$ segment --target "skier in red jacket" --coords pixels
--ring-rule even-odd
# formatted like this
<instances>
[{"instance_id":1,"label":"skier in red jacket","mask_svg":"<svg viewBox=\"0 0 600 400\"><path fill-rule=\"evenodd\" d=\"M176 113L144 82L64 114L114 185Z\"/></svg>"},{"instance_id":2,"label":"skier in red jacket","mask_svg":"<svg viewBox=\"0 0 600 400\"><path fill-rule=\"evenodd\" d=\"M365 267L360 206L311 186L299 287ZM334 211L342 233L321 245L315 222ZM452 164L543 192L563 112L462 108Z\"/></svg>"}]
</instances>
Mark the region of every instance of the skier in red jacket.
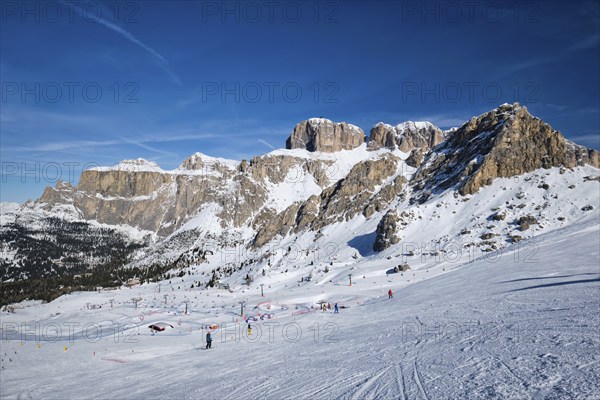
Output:
<instances>
[{"instance_id":1,"label":"skier in red jacket","mask_svg":"<svg viewBox=\"0 0 600 400\"><path fill-rule=\"evenodd\" d=\"M391 289L389 289L388 294L388 299L392 299L393 298L393 294Z\"/></svg>"}]
</instances>

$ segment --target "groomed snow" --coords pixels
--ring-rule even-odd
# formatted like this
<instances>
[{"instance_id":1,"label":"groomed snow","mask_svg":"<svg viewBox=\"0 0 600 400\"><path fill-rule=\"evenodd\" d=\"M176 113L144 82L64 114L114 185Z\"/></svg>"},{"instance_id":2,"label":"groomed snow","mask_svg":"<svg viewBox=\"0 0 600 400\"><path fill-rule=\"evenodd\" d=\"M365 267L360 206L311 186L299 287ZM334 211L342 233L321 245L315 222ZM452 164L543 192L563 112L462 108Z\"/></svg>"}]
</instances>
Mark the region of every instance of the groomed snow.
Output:
<instances>
[{"instance_id":1,"label":"groomed snow","mask_svg":"<svg viewBox=\"0 0 600 400\"><path fill-rule=\"evenodd\" d=\"M177 283L152 284L99 293L74 293L43 305L32 303L10 315L2 314L2 362L0 395L3 399L32 398L57 399L93 398L166 399L231 398L305 399L346 398L595 398L599 390L600 356L598 346L600 273L598 265L600 234L597 220L588 220L538 237L534 243L536 251L514 244L493 261L486 259L458 262L452 270L434 277L406 281L407 276L384 274L377 284L356 275L352 285L314 283L306 287L293 286L277 291L265 287L265 298L255 288L227 290L177 289ZM246 315L257 319L249 337L244 324L236 331L240 300L246 300ZM309 309L318 299L346 306L337 314ZM203 350L206 327L221 323L229 324L214 332L212 350ZM171 324L174 329L152 335L147 326L159 322ZM394 290L394 299L387 300L387 288ZM13 332L17 329L28 333L23 337ZM383 262L372 269L389 267ZM188 314L183 314L188 299Z\"/></svg>"}]
</instances>

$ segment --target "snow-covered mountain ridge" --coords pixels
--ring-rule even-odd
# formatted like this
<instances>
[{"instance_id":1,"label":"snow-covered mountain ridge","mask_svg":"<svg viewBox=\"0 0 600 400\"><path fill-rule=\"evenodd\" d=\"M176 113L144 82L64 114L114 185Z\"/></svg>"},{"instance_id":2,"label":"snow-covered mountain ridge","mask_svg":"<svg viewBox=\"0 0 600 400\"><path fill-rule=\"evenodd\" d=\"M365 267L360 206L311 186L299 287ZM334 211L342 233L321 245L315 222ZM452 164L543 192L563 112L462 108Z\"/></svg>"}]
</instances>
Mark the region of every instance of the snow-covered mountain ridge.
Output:
<instances>
[{"instance_id":1,"label":"snow-covered mountain ridge","mask_svg":"<svg viewBox=\"0 0 600 400\"><path fill-rule=\"evenodd\" d=\"M444 132L429 123L408 122L394 126L381 123L374 126L368 144L359 128L322 119L310 119L297 125L288 142L289 149L282 149L245 161L226 160L195 153L174 170L164 171L155 163L140 159L122 162L113 168L97 167L84 172L77 187L62 182L44 192L40 198L19 208L30 215L52 215L113 226L128 226L150 235L145 247L131 254L130 264L141 267L163 262L181 269L201 262L209 273L233 284L244 283L247 276L272 268L311 270L324 261L313 254L329 249L330 262L351 263L360 258L395 258L410 251L416 257L441 257L450 245L480 256L528 238L597 215L600 196L598 181L600 162L598 152L575 145L518 104L506 104L472 119L457 129ZM292 247L303 250L296 260L283 256ZM16 250L14 243L3 243L7 261ZM231 262L223 255L238 253Z\"/></svg>"}]
</instances>

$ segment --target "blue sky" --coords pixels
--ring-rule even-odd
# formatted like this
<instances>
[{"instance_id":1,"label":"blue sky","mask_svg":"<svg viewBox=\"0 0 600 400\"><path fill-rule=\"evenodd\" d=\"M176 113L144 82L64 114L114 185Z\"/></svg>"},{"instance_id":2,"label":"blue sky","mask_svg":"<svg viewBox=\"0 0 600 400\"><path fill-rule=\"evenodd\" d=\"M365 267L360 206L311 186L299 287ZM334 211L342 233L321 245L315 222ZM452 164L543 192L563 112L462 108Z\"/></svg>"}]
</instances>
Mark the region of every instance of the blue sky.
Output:
<instances>
[{"instance_id":1,"label":"blue sky","mask_svg":"<svg viewBox=\"0 0 600 400\"><path fill-rule=\"evenodd\" d=\"M167 169L175 168L189 155L197 151L213 156L238 159L248 158L282 147L296 122L316 116L353 123L367 131L380 120L393 124L408 120L428 120L446 129L505 102L521 101L532 112L578 143L600 150L600 11L598 2L557 1L491 2L343 1L249 2L139 1L40 2L2 1L0 12L0 75L2 96L0 114L2 173L1 201L22 201L39 196L45 186L52 186L59 177L76 183L82 167L93 165L111 165L123 159L144 157Z\"/></svg>"}]
</instances>

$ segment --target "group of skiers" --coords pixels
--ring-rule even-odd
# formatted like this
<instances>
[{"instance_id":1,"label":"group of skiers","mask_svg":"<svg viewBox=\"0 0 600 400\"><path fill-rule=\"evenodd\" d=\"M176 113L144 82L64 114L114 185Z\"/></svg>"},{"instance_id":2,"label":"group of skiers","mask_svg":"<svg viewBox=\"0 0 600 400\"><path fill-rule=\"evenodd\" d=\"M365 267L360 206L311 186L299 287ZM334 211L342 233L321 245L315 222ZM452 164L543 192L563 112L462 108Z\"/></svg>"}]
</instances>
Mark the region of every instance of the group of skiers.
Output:
<instances>
[{"instance_id":1,"label":"group of skiers","mask_svg":"<svg viewBox=\"0 0 600 400\"><path fill-rule=\"evenodd\" d=\"M321 308L322 311L324 312L331 309L331 304L329 303L322 303ZM339 308L338 303L335 303L334 306L334 313L339 313Z\"/></svg>"},{"instance_id":2,"label":"group of skiers","mask_svg":"<svg viewBox=\"0 0 600 400\"><path fill-rule=\"evenodd\" d=\"M211 332L207 332L206 337L206 349L210 349L212 345L212 337ZM323 312L328 311L326 310L331 309L331 304L329 303L322 303L321 308ZM250 322L248 319L247 323L247 327L248 335L251 335L252 331L252 327ZM339 313L339 307L338 303L334 303L334 313ZM388 292L388 299L392 299L393 298L393 294L391 289L389 289Z\"/></svg>"}]
</instances>

